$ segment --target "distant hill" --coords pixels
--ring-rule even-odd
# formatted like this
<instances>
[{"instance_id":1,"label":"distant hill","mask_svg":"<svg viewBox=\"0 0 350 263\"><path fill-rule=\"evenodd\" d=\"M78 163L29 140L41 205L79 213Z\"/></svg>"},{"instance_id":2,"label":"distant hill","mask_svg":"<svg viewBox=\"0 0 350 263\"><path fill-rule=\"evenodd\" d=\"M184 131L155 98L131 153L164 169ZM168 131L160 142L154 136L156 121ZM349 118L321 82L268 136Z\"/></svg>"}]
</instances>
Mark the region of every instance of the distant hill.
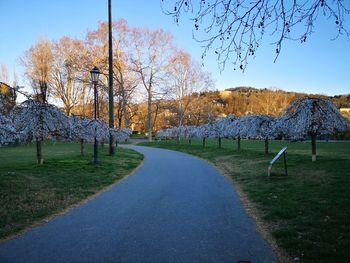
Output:
<instances>
[{"instance_id":1,"label":"distant hill","mask_svg":"<svg viewBox=\"0 0 350 263\"><path fill-rule=\"evenodd\" d=\"M229 91L238 92L244 93L255 92L259 92L260 90L256 88L248 86L238 86L240 87L236 87L225 89L225 91Z\"/></svg>"},{"instance_id":2,"label":"distant hill","mask_svg":"<svg viewBox=\"0 0 350 263\"><path fill-rule=\"evenodd\" d=\"M301 96L305 96L318 97L327 98L333 101L338 107L339 108L350 108L350 94L349 94L330 96L318 94L314 94L302 93L298 92L286 91L278 89L277 90L265 88L264 89L260 89L249 86L236 86L238 87L233 87L223 90L226 92L226 96L227 96L227 92L233 92L241 94L241 96L244 96L245 94L260 93L262 94L266 92L270 93L271 92L278 94L289 94L291 98L299 97Z\"/></svg>"}]
</instances>

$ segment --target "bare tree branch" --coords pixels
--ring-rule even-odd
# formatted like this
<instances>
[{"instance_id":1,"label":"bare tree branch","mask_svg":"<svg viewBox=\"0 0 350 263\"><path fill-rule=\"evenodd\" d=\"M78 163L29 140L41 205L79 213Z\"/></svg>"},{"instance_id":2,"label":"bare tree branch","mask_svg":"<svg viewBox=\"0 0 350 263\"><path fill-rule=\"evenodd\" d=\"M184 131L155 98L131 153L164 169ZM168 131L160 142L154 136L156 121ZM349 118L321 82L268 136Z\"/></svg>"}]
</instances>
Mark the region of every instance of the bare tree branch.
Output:
<instances>
[{"instance_id":1,"label":"bare tree branch","mask_svg":"<svg viewBox=\"0 0 350 263\"><path fill-rule=\"evenodd\" d=\"M297 40L303 43L313 33L316 22L322 17L334 24L336 31L336 36L331 39L336 39L342 35L349 37L350 35L348 29L349 25L350 3L348 0L295 0L291 1L279 0L205 0L197 1L185 0L162 0L162 6L164 13L173 17L176 23L179 23L180 17L187 13L191 14L191 18L194 23L193 36L203 47L202 59L210 52L214 52L217 56L220 70L223 70L228 62L233 63L234 69L239 68L244 71L250 58L255 56L257 50L261 44L263 38L267 33L275 38L272 43L275 47L276 54L274 60L276 61L280 53L285 40Z\"/></svg>"}]
</instances>

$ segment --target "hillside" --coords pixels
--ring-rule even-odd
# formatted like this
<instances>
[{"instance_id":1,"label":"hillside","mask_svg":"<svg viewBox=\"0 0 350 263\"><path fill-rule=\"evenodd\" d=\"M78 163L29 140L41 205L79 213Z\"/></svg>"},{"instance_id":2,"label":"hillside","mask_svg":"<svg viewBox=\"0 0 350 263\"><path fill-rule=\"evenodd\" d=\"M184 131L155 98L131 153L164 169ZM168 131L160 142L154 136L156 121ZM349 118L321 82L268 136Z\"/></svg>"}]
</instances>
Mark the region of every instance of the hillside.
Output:
<instances>
[{"instance_id":1,"label":"hillside","mask_svg":"<svg viewBox=\"0 0 350 263\"><path fill-rule=\"evenodd\" d=\"M332 97L318 94L310 94L268 89L259 89L252 87L245 87L243 86L230 88L222 91L210 91L199 93L194 93L184 98L180 101L170 100L159 100L154 107L154 115L155 119L154 126L154 130L158 130L162 128L176 126L180 124L191 125L198 125L209 122L218 117L222 117L232 113L238 116L250 114L269 114L277 117L292 101L301 96L321 97L330 99L336 104L338 108L350 108L350 95L340 95ZM146 104L142 103L134 106L138 113L133 116L131 123L135 123L131 127L138 131L145 131L147 125L145 119ZM346 116L348 113L344 113Z\"/></svg>"}]
</instances>

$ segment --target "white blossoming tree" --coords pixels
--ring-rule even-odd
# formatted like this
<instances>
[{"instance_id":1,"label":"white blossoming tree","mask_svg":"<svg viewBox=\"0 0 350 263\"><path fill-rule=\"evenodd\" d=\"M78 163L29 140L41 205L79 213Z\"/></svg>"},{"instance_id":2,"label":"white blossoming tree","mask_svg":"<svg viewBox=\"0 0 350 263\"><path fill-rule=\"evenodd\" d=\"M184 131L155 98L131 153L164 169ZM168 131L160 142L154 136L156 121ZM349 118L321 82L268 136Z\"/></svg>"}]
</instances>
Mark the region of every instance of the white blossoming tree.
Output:
<instances>
[{"instance_id":1,"label":"white blossoming tree","mask_svg":"<svg viewBox=\"0 0 350 263\"><path fill-rule=\"evenodd\" d=\"M197 136L198 138L202 138L202 143L203 147L205 147L206 139L209 138L212 132L212 125L210 124L206 124L199 126L197 132Z\"/></svg>"},{"instance_id":2,"label":"white blossoming tree","mask_svg":"<svg viewBox=\"0 0 350 263\"><path fill-rule=\"evenodd\" d=\"M114 141L115 141L117 147L118 142L120 142L124 141L128 139L132 133L132 130L128 128L114 128L109 130L112 136Z\"/></svg>"},{"instance_id":3,"label":"white blossoming tree","mask_svg":"<svg viewBox=\"0 0 350 263\"><path fill-rule=\"evenodd\" d=\"M99 142L102 142L108 140L109 138L109 128L107 124L103 121L98 119L97 120L91 119L87 119L85 123L84 124L84 129L86 130L87 134L86 140L89 142L93 142L96 136L96 140Z\"/></svg>"},{"instance_id":4,"label":"white blossoming tree","mask_svg":"<svg viewBox=\"0 0 350 263\"><path fill-rule=\"evenodd\" d=\"M92 141L93 132L88 128L87 128L91 120L90 119L72 115L74 116L70 117L70 134L69 139L73 141L79 141L80 143L80 151L82 157L84 154L86 141Z\"/></svg>"},{"instance_id":5,"label":"white blossoming tree","mask_svg":"<svg viewBox=\"0 0 350 263\"><path fill-rule=\"evenodd\" d=\"M18 134L15 128L10 119L0 113L0 145L6 144L7 143L11 143L15 141L20 138L19 137Z\"/></svg>"},{"instance_id":6,"label":"white blossoming tree","mask_svg":"<svg viewBox=\"0 0 350 263\"><path fill-rule=\"evenodd\" d=\"M241 149L241 144L242 130L246 129L245 128L245 125L243 117L239 118L238 118L227 124L227 128L225 130L225 134L224 132L225 137L235 139L237 140L237 151L239 152Z\"/></svg>"},{"instance_id":7,"label":"white blossoming tree","mask_svg":"<svg viewBox=\"0 0 350 263\"><path fill-rule=\"evenodd\" d=\"M243 117L241 121L242 121L244 129L241 129L241 136L242 138L253 139L264 140L265 144L265 154L268 154L269 146L268 148L268 143L269 139L275 139L277 134L275 126L275 121L273 117L269 115L249 115L244 117Z\"/></svg>"},{"instance_id":8,"label":"white blossoming tree","mask_svg":"<svg viewBox=\"0 0 350 263\"><path fill-rule=\"evenodd\" d=\"M187 139L190 145L192 144L192 139L196 137L197 135L197 131L198 127L196 126L184 126L183 134L182 136Z\"/></svg>"},{"instance_id":9,"label":"white blossoming tree","mask_svg":"<svg viewBox=\"0 0 350 263\"><path fill-rule=\"evenodd\" d=\"M172 133L172 129L168 128L169 129L162 129L158 131L156 138L162 140L166 140L166 141L172 137L173 136Z\"/></svg>"},{"instance_id":10,"label":"white blossoming tree","mask_svg":"<svg viewBox=\"0 0 350 263\"><path fill-rule=\"evenodd\" d=\"M4 144L12 142L16 140L17 138L17 134L15 129L10 119L5 116L4 113L4 100L3 96L0 91L0 146Z\"/></svg>"},{"instance_id":11,"label":"white blossoming tree","mask_svg":"<svg viewBox=\"0 0 350 263\"><path fill-rule=\"evenodd\" d=\"M31 100L27 100L19 106L15 108L11 115L13 119L14 126L19 133L21 134L20 139L24 141L36 141L37 161L38 164L43 164L42 147L42 140L50 138L69 138L69 118L56 107L52 105L44 104Z\"/></svg>"},{"instance_id":12,"label":"white blossoming tree","mask_svg":"<svg viewBox=\"0 0 350 263\"><path fill-rule=\"evenodd\" d=\"M226 117L217 119L213 124L212 126L213 128L213 132L211 135L211 137L218 138L219 148L221 148L221 139L229 137L228 135L227 137L227 130L230 125L238 118L233 114L231 114Z\"/></svg>"},{"instance_id":13,"label":"white blossoming tree","mask_svg":"<svg viewBox=\"0 0 350 263\"><path fill-rule=\"evenodd\" d=\"M334 104L330 100L326 99L316 98L302 97L297 99L288 106L278 121L278 130L284 134L288 138L292 140L303 140L309 136L311 137L312 153L312 161L316 161L316 136L326 136L335 134L337 132L343 132L349 129L349 123L341 114Z\"/></svg>"},{"instance_id":14,"label":"white blossoming tree","mask_svg":"<svg viewBox=\"0 0 350 263\"><path fill-rule=\"evenodd\" d=\"M166 129L162 129L158 131L155 137L157 140L161 140L165 139L165 137Z\"/></svg>"}]
</instances>

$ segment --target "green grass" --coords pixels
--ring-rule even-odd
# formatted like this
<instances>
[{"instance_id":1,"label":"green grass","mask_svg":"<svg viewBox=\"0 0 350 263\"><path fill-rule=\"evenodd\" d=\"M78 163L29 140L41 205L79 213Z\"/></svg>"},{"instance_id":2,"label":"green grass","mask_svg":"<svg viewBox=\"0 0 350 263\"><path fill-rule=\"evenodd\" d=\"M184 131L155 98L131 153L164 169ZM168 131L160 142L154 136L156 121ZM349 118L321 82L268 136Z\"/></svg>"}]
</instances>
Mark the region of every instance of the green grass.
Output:
<instances>
[{"instance_id":1,"label":"green grass","mask_svg":"<svg viewBox=\"0 0 350 263\"><path fill-rule=\"evenodd\" d=\"M141 134L133 134L129 137L132 139L147 139L147 136L143 133L139 133Z\"/></svg>"},{"instance_id":2,"label":"green grass","mask_svg":"<svg viewBox=\"0 0 350 263\"><path fill-rule=\"evenodd\" d=\"M127 149L117 148L115 157L107 156L108 144L103 149L99 148L99 156L101 164L95 167L91 164L92 156L92 145L86 145L86 156L80 156L80 145L76 143L61 143L47 142L43 146L44 165L36 165L35 145L31 144L23 146L0 148L0 240L8 237L54 214L62 211L70 206L79 202L96 193L127 175L141 163L143 156L139 153Z\"/></svg>"},{"instance_id":3,"label":"green grass","mask_svg":"<svg viewBox=\"0 0 350 263\"><path fill-rule=\"evenodd\" d=\"M206 148L202 148L202 140L194 140L190 146L187 141L181 141L179 146L173 141L164 142L143 143L143 145L171 149L186 152L200 157L210 161L227 174L231 176L235 182L246 195L251 203L256 207L259 216L267 226L270 232L280 246L285 249L292 258L299 257L302 262L349 262L350 256L350 143L342 142L317 142L317 148L318 157L317 162L311 163L311 143L304 142L292 143L284 141L270 141L270 152L269 156L264 156L264 145L262 141L241 141L241 153L236 152L236 142L232 140L223 140L223 147L219 150L217 140L207 140ZM284 146L288 147L287 152L288 176L284 176L283 157L272 168L273 173L271 177L267 177L267 167L269 162L278 151Z\"/></svg>"}]
</instances>

